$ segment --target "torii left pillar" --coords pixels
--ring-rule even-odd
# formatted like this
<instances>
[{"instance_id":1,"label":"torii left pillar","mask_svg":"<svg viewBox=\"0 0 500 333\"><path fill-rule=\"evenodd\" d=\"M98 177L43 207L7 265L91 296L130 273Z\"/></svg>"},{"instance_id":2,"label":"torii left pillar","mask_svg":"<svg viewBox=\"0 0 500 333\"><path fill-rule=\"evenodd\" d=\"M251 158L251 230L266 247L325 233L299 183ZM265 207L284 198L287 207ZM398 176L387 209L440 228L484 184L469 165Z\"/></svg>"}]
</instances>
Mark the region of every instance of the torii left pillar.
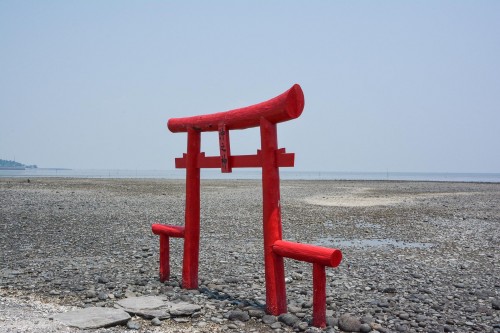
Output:
<instances>
[{"instance_id":1,"label":"torii left pillar","mask_svg":"<svg viewBox=\"0 0 500 333\"><path fill-rule=\"evenodd\" d=\"M197 162L201 147L201 132L191 128L187 132L188 137L187 142L186 167L186 196L185 219L184 252L182 282L182 287L188 289L198 289L198 272L199 250L200 226L200 169Z\"/></svg>"}]
</instances>

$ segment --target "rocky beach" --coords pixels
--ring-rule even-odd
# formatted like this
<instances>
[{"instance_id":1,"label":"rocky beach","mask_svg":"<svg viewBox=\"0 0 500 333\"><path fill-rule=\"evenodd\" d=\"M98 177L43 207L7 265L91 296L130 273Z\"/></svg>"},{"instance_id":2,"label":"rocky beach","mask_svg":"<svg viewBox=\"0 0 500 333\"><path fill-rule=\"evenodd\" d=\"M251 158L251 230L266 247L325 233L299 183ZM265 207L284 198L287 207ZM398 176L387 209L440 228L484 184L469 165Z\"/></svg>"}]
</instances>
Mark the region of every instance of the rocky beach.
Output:
<instances>
[{"instance_id":1,"label":"rocky beach","mask_svg":"<svg viewBox=\"0 0 500 333\"><path fill-rule=\"evenodd\" d=\"M405 182L389 181L281 181L281 196L283 239L341 249L344 257L339 267L327 269L327 327L322 330L310 326L312 311L312 264L285 259L288 314L277 317L264 313L265 296L262 226L262 193L260 180L202 180L199 290L180 289L183 239L170 239L172 279L162 284L158 279L159 239L151 231L151 224L157 222L175 225L184 225L184 180L41 178L0 178L0 332L78 332L83 331L65 323L63 314L88 309L119 309L128 316L107 327L93 328L85 332L349 332L500 332L500 183ZM141 302L145 305L159 303L154 313L132 308Z\"/></svg>"}]
</instances>

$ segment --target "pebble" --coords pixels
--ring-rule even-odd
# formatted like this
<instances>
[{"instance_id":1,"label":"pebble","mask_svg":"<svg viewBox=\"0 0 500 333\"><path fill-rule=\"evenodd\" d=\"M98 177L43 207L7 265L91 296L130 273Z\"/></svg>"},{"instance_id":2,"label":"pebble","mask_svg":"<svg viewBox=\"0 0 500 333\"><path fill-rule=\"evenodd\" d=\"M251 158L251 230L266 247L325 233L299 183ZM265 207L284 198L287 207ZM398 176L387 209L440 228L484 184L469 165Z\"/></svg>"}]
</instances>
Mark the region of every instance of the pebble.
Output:
<instances>
[{"instance_id":1,"label":"pebble","mask_svg":"<svg viewBox=\"0 0 500 333\"><path fill-rule=\"evenodd\" d=\"M276 329L280 329L281 327L281 323L279 322L275 322L271 324L270 323L270 328L275 330Z\"/></svg>"},{"instance_id":2,"label":"pebble","mask_svg":"<svg viewBox=\"0 0 500 333\"><path fill-rule=\"evenodd\" d=\"M278 320L276 316L272 315L264 315L262 318L262 322L269 325L274 323Z\"/></svg>"},{"instance_id":3,"label":"pebble","mask_svg":"<svg viewBox=\"0 0 500 333\"><path fill-rule=\"evenodd\" d=\"M362 333L367 333L371 331L371 328L369 324L365 323L364 323L360 325L359 330Z\"/></svg>"},{"instance_id":4,"label":"pebble","mask_svg":"<svg viewBox=\"0 0 500 333\"><path fill-rule=\"evenodd\" d=\"M100 276L100 278L99 276L97 282L103 284L107 284L109 281L109 279Z\"/></svg>"},{"instance_id":5,"label":"pebble","mask_svg":"<svg viewBox=\"0 0 500 333\"><path fill-rule=\"evenodd\" d=\"M139 330L141 327L140 323L133 320L129 320L131 321L128 321L126 325L128 329L137 330Z\"/></svg>"},{"instance_id":6,"label":"pebble","mask_svg":"<svg viewBox=\"0 0 500 333\"><path fill-rule=\"evenodd\" d=\"M249 309L248 312L249 316L252 317L257 318L261 318L266 314L265 311L261 310L253 309Z\"/></svg>"},{"instance_id":7,"label":"pebble","mask_svg":"<svg viewBox=\"0 0 500 333\"><path fill-rule=\"evenodd\" d=\"M293 327L297 327L300 331L305 331L308 327L309 326L307 322L300 322Z\"/></svg>"},{"instance_id":8,"label":"pebble","mask_svg":"<svg viewBox=\"0 0 500 333\"><path fill-rule=\"evenodd\" d=\"M342 314L344 315L341 315L338 321L338 327L342 330L348 332L358 332L360 331L361 323L359 319L351 315L347 314Z\"/></svg>"},{"instance_id":9,"label":"pebble","mask_svg":"<svg viewBox=\"0 0 500 333\"><path fill-rule=\"evenodd\" d=\"M235 310L231 311L230 311L227 316L229 320L236 321L246 322L247 321L251 318L250 317L247 311Z\"/></svg>"},{"instance_id":10,"label":"pebble","mask_svg":"<svg viewBox=\"0 0 500 333\"><path fill-rule=\"evenodd\" d=\"M410 314L406 313L403 312L399 314L398 317L403 320L408 320L410 316L408 315Z\"/></svg>"},{"instance_id":11,"label":"pebble","mask_svg":"<svg viewBox=\"0 0 500 333\"><path fill-rule=\"evenodd\" d=\"M158 318L156 317L151 320L151 324L154 326L161 326L162 324L161 320Z\"/></svg>"},{"instance_id":12,"label":"pebble","mask_svg":"<svg viewBox=\"0 0 500 333\"><path fill-rule=\"evenodd\" d=\"M108 295L104 292L100 292L97 297L98 297L99 300L104 300L108 299Z\"/></svg>"},{"instance_id":13,"label":"pebble","mask_svg":"<svg viewBox=\"0 0 500 333\"><path fill-rule=\"evenodd\" d=\"M278 316L278 320L283 323L287 325L293 327L298 321L299 323L299 318L294 315L289 313L285 313Z\"/></svg>"}]
</instances>

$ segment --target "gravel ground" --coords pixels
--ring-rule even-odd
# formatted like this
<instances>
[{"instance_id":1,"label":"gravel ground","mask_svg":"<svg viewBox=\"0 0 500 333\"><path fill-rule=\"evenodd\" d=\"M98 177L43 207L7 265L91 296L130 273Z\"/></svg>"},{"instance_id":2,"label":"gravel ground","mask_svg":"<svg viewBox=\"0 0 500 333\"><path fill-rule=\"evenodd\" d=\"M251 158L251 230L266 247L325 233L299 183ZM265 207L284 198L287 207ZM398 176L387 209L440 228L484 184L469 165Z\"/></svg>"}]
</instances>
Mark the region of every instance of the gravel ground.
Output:
<instances>
[{"instance_id":1,"label":"gravel ground","mask_svg":"<svg viewBox=\"0 0 500 333\"><path fill-rule=\"evenodd\" d=\"M79 332L54 322L51 317L56 313L87 306L113 306L115 301L128 296L165 295L171 300L181 300L201 305L201 311L192 316L168 319L155 327L150 319L134 318L141 332L271 332L318 331L308 326L312 311L312 268L309 264L286 259L287 291L290 319L262 315L265 299L262 239L262 210L260 181L240 180L202 180L200 279L200 289L189 291L179 288L183 240L171 239L171 282L160 283L158 277L158 237L151 233L151 224L156 221L183 226L184 206L184 182L175 180L134 180L38 178L30 180L0 178L0 332ZM362 181L281 181L283 236L287 240L341 248L345 257L337 269L327 269L327 313L330 326L325 331L343 331L348 320L360 331L399 332L500 332L500 184L428 182ZM131 330L125 326L93 330L97 332L118 332Z\"/></svg>"}]
</instances>

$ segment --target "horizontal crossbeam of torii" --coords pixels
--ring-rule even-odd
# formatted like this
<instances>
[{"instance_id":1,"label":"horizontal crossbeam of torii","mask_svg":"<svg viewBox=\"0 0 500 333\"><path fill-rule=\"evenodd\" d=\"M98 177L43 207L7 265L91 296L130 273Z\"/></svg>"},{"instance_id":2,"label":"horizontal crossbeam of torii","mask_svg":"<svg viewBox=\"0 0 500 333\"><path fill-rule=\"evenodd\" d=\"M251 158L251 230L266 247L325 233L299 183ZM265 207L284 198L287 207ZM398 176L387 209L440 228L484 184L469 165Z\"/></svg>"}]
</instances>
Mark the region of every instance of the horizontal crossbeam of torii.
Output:
<instances>
[{"instance_id":1,"label":"horizontal crossbeam of torii","mask_svg":"<svg viewBox=\"0 0 500 333\"><path fill-rule=\"evenodd\" d=\"M200 224L200 168L220 168L223 173L231 172L233 168L254 167L262 167L263 209L263 228L266 290L266 312L276 315L287 312L284 265L284 257L313 263L313 325L324 327L326 322L325 313L326 296L325 285L326 280L325 266L337 267L343 257L340 250L298 243L283 241L281 220L279 167L294 167L294 154L278 148L277 133L277 124L297 118L301 115L304 107L304 96L300 86L296 83L284 93L267 101L250 106L224 112L189 117L168 119L168 129L173 132L187 132L187 153L180 158L175 159L176 168L186 168L186 192L185 223L184 227L153 224L153 233L160 235L160 279L165 280L169 278L168 247L169 237L184 238L184 248L182 282L182 287L188 289L198 288L198 275ZM232 155L230 148L229 131L240 130L260 126L261 146L256 155ZM206 156L201 150L201 132L219 131L219 156Z\"/></svg>"}]
</instances>

